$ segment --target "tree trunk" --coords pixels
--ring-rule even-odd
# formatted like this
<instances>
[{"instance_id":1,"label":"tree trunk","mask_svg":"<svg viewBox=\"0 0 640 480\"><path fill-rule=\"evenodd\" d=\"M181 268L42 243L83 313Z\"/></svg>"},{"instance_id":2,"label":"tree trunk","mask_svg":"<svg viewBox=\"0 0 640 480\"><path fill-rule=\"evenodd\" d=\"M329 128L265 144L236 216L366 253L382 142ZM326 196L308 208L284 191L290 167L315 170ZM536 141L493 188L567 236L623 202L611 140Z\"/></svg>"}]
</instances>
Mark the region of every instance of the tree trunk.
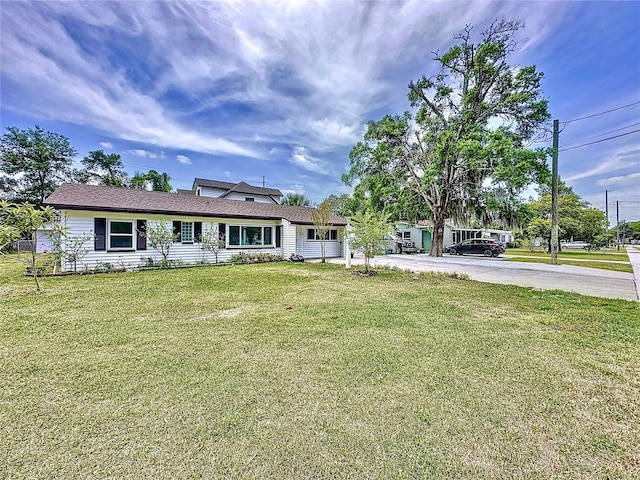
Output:
<instances>
[{"instance_id":1,"label":"tree trunk","mask_svg":"<svg viewBox=\"0 0 640 480\"><path fill-rule=\"evenodd\" d=\"M34 278L36 285L36 293L40 293L40 284L38 278L38 272L36 256L37 241L36 241L32 251L31 253L32 259L31 263L32 267L33 278Z\"/></svg>"},{"instance_id":2,"label":"tree trunk","mask_svg":"<svg viewBox=\"0 0 640 480\"><path fill-rule=\"evenodd\" d=\"M432 243L431 252L430 251L431 256L439 257L443 257L443 247L445 224L445 210L440 208L440 211L433 217L434 227L433 239Z\"/></svg>"}]
</instances>

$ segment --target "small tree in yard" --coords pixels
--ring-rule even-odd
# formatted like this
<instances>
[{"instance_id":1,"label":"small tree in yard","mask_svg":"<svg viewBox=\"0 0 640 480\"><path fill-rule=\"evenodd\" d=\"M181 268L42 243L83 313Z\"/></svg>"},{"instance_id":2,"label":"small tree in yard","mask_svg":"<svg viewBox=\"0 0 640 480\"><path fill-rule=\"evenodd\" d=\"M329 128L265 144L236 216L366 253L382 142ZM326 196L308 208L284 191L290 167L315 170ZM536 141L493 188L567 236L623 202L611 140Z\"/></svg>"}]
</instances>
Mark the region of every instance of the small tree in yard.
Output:
<instances>
[{"instance_id":1,"label":"small tree in yard","mask_svg":"<svg viewBox=\"0 0 640 480\"><path fill-rule=\"evenodd\" d=\"M2 210L0 213L0 252L5 253L5 249L7 249L16 241L20 238L20 233L18 229L13 225L7 224L6 218L8 214L7 203L5 202L0 202L0 207Z\"/></svg>"},{"instance_id":2,"label":"small tree in yard","mask_svg":"<svg viewBox=\"0 0 640 480\"><path fill-rule=\"evenodd\" d=\"M349 241L353 249L363 251L365 258L365 273L369 273L369 260L377 253L384 251L384 237L391 233L392 229L387 216L380 214L373 213L368 210L362 214L356 215L350 219L350 224L352 228L349 234Z\"/></svg>"},{"instance_id":3,"label":"small tree in yard","mask_svg":"<svg viewBox=\"0 0 640 480\"><path fill-rule=\"evenodd\" d=\"M326 237L331 227L330 219L332 214L332 207L330 203L324 200L317 208L312 211L311 215L314 226L316 230L316 234L319 238L321 247L321 262L326 263L325 244Z\"/></svg>"},{"instance_id":4,"label":"small tree in yard","mask_svg":"<svg viewBox=\"0 0 640 480\"><path fill-rule=\"evenodd\" d=\"M210 223L208 229L202 234L200 239L201 245L204 250L212 253L215 257L215 263L218 264L218 255L221 250L225 248L225 241L224 237L220 236L219 232L218 225L214 223Z\"/></svg>"},{"instance_id":5,"label":"small tree in yard","mask_svg":"<svg viewBox=\"0 0 640 480\"><path fill-rule=\"evenodd\" d=\"M53 252L56 264L54 267L54 273L58 263L67 262L73 263L74 272L77 272L77 264L87 255L91 248L89 244L94 238L93 232L77 236L63 238L59 233L60 229L57 229L52 236L52 240Z\"/></svg>"},{"instance_id":6,"label":"small tree in yard","mask_svg":"<svg viewBox=\"0 0 640 480\"><path fill-rule=\"evenodd\" d=\"M28 272L32 274L36 285L36 291L40 292L40 285L38 279L39 267L38 263L39 257L36 252L39 230L46 226L55 222L56 218L56 211L51 207L46 207L42 209L38 209L28 204L10 204L6 202L0 202L0 254L8 255L4 249L14 241L20 238L28 238L34 241L34 248L31 249L30 255L26 258L19 256L11 257L26 264Z\"/></svg>"},{"instance_id":7,"label":"small tree in yard","mask_svg":"<svg viewBox=\"0 0 640 480\"><path fill-rule=\"evenodd\" d=\"M169 265L168 257L171 246L177 240L178 234L173 233L173 228L166 221L162 221L158 222L149 222L145 232L140 231L139 233L147 239L149 245L161 254L163 258L160 265L165 268Z\"/></svg>"}]
</instances>

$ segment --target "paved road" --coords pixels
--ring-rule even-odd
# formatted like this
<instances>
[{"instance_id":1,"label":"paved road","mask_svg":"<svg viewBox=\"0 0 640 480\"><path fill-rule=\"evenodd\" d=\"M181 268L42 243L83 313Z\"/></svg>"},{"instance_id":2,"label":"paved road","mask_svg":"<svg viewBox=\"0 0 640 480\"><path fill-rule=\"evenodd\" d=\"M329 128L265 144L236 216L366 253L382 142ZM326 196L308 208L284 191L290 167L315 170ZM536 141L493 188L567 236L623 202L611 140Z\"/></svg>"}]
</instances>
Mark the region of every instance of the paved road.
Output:
<instances>
[{"instance_id":1,"label":"paved road","mask_svg":"<svg viewBox=\"0 0 640 480\"><path fill-rule=\"evenodd\" d=\"M639 297L636 284L640 284L640 251L633 249L635 253L629 252L629 256L638 262L634 268L638 277L634 280L634 274L583 267L564 265L557 266L532 263L507 262L502 258L489 258L477 256L454 256L446 255L440 258L430 256L425 254L409 255L390 255L378 256L372 259L372 265L393 265L414 271L459 272L468 274L473 280L492 283L517 285L545 289L556 289L576 292L581 294L609 298L617 298L638 301ZM356 255L352 264L363 264L363 258Z\"/></svg>"}]
</instances>

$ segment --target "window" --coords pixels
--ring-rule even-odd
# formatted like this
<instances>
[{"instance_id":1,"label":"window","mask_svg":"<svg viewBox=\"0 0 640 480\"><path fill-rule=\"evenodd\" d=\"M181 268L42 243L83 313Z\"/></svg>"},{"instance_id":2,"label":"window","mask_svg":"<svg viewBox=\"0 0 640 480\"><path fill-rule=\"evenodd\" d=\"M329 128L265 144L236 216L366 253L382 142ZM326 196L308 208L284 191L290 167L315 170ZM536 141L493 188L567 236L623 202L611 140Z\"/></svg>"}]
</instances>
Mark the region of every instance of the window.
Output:
<instances>
[{"instance_id":1,"label":"window","mask_svg":"<svg viewBox=\"0 0 640 480\"><path fill-rule=\"evenodd\" d=\"M252 202L256 201L255 200L255 198L251 197L245 197L245 201Z\"/></svg>"},{"instance_id":2,"label":"window","mask_svg":"<svg viewBox=\"0 0 640 480\"><path fill-rule=\"evenodd\" d=\"M193 237L194 239L193 230L193 222L184 222L183 220L181 227L181 242L184 243L193 243Z\"/></svg>"},{"instance_id":3,"label":"window","mask_svg":"<svg viewBox=\"0 0 640 480\"><path fill-rule=\"evenodd\" d=\"M133 248L133 234L134 230L132 221L109 221L109 227L108 231L109 235L109 240L108 244L110 250L128 250Z\"/></svg>"},{"instance_id":4,"label":"window","mask_svg":"<svg viewBox=\"0 0 640 480\"><path fill-rule=\"evenodd\" d=\"M411 232L407 231L403 231L402 234L402 239L406 240L410 240L411 238Z\"/></svg>"},{"instance_id":5,"label":"window","mask_svg":"<svg viewBox=\"0 0 640 480\"><path fill-rule=\"evenodd\" d=\"M146 238L147 224L146 220L137 220L137 224L136 229L137 233L136 244L136 250L147 250L147 240Z\"/></svg>"},{"instance_id":6,"label":"window","mask_svg":"<svg viewBox=\"0 0 640 480\"><path fill-rule=\"evenodd\" d=\"M229 246L272 246L273 231L272 231L273 227L269 226L229 226Z\"/></svg>"},{"instance_id":7,"label":"window","mask_svg":"<svg viewBox=\"0 0 640 480\"><path fill-rule=\"evenodd\" d=\"M94 233L95 231L94 250L96 251L106 251L106 224L106 218L94 218Z\"/></svg>"},{"instance_id":8,"label":"window","mask_svg":"<svg viewBox=\"0 0 640 480\"><path fill-rule=\"evenodd\" d=\"M331 229L326 231L324 235L324 240L338 241L338 234L337 229ZM321 240L317 229L308 229L307 236L307 240Z\"/></svg>"},{"instance_id":9,"label":"window","mask_svg":"<svg viewBox=\"0 0 640 480\"><path fill-rule=\"evenodd\" d=\"M192 244L201 240L202 232L202 222L193 222L173 221L173 233L175 238L174 243Z\"/></svg>"}]
</instances>

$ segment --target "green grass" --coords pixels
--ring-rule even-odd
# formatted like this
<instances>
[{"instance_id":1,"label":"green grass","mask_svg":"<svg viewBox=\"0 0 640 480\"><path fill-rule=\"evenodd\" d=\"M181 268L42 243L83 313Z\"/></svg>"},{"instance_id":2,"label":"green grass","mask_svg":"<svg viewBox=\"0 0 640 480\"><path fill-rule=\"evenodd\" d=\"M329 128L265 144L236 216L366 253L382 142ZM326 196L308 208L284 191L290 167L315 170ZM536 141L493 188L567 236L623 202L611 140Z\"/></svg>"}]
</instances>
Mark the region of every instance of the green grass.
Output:
<instances>
[{"instance_id":1,"label":"green grass","mask_svg":"<svg viewBox=\"0 0 640 480\"><path fill-rule=\"evenodd\" d=\"M634 273L628 258L627 251L601 253L603 252L590 252L579 250L568 250L559 252L558 257L560 265L569 265L593 268L630 273ZM532 263L540 263L551 264L551 254L537 251L533 252L525 249L507 249L506 254L512 256L505 261Z\"/></svg>"},{"instance_id":2,"label":"green grass","mask_svg":"<svg viewBox=\"0 0 640 480\"><path fill-rule=\"evenodd\" d=\"M601 269L620 272L633 273L632 267L630 263L611 263L600 261L580 261L559 257L559 265L568 265L585 267ZM531 258L527 257L519 257L515 256L510 258L506 258L505 261L518 262L551 264L551 259L542 257Z\"/></svg>"},{"instance_id":3,"label":"green grass","mask_svg":"<svg viewBox=\"0 0 640 480\"><path fill-rule=\"evenodd\" d=\"M341 266L313 264L266 264L52 278L44 278L42 294L33 294L33 280L19 276L20 268L0 259L0 427L0 478L236 478L240 479L285 478L636 478L640 462L640 311L638 303L546 291L390 271L368 278L354 277Z\"/></svg>"},{"instance_id":4,"label":"green grass","mask_svg":"<svg viewBox=\"0 0 640 480\"><path fill-rule=\"evenodd\" d=\"M625 249L618 252L614 250L603 253L600 251L596 251L588 252L584 250L564 250L558 253L558 258L588 260L598 260L624 262L629 262L628 256ZM550 258L550 254L542 251L536 251L532 252L526 249L507 249L505 253L508 255L535 256L536 257Z\"/></svg>"}]
</instances>

